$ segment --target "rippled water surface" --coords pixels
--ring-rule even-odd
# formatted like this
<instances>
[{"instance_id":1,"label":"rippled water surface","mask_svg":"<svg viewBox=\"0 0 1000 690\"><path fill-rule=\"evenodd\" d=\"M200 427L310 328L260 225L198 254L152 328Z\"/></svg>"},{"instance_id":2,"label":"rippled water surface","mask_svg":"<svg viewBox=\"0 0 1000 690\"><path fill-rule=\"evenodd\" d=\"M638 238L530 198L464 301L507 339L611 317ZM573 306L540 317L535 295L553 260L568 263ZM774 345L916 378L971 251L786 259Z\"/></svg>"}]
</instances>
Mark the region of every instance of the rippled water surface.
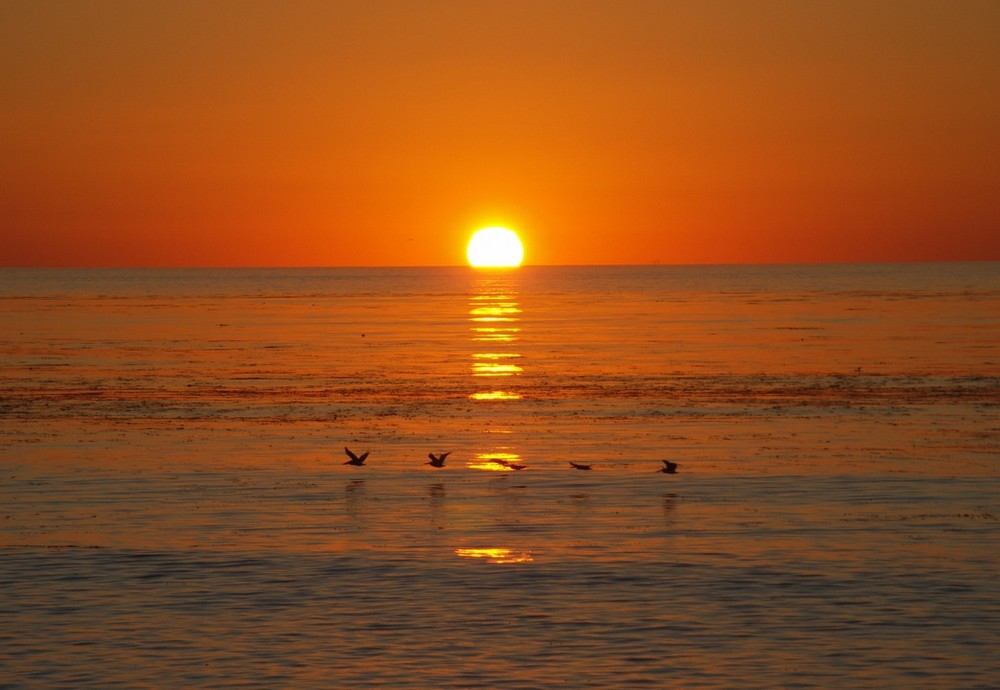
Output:
<instances>
[{"instance_id":1,"label":"rippled water surface","mask_svg":"<svg viewBox=\"0 0 1000 690\"><path fill-rule=\"evenodd\" d=\"M505 687L948 687L988 688L1000 686L1000 523L1000 272L995 264L917 266L544 268L485 274L457 268L222 271L0 271L0 687ZM365 467L345 466L344 446L371 453ZM425 465L428 452L452 451L443 470ZM680 463L677 475L658 473L663 457Z\"/></svg>"}]
</instances>

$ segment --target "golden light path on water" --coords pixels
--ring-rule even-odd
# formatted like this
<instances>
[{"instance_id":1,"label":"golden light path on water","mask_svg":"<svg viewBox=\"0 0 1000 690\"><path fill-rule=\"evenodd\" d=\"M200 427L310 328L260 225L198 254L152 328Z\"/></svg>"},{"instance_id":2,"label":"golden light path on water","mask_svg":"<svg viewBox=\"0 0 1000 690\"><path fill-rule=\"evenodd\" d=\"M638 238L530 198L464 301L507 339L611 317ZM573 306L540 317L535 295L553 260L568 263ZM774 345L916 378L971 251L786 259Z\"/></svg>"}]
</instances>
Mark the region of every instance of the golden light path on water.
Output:
<instances>
[{"instance_id":1,"label":"golden light path on water","mask_svg":"<svg viewBox=\"0 0 1000 690\"><path fill-rule=\"evenodd\" d=\"M517 363L523 355L515 350L521 330L518 324L522 312L518 303L514 274L505 271L499 274L484 274L471 300L469 314L471 335L470 339L476 350L471 355L471 368L473 380L488 379L514 383L523 372L523 367ZM480 450L465 463L468 468L487 472L512 473L525 468L514 446L514 431L501 423L484 429L484 435L503 437L508 443L494 443ZM534 561L530 550L505 547L459 547L454 552L459 558L476 559L495 564L529 563ZM509 386L503 389L477 390L469 395L470 400L500 406L498 418L506 406L521 400L521 395ZM490 348L486 351L477 351L485 346Z\"/></svg>"},{"instance_id":2,"label":"golden light path on water","mask_svg":"<svg viewBox=\"0 0 1000 690\"><path fill-rule=\"evenodd\" d=\"M997 556L1000 458L1000 273L995 266L576 268L508 271L432 270L0 272L0 416L0 516L4 624L18 634L0 647L0 667L10 687L482 688L759 687L996 687ZM363 467L344 466L343 445L372 455ZM522 371L476 372L475 364L513 364ZM678 475L659 474L660 457L680 462ZM451 450L443 469L424 463ZM593 472L576 472L566 460L593 465ZM471 314L484 306L520 311Z\"/></svg>"},{"instance_id":3,"label":"golden light path on water","mask_svg":"<svg viewBox=\"0 0 1000 690\"><path fill-rule=\"evenodd\" d=\"M479 401L490 400L518 400L522 398L519 394L501 390L493 390L487 391L477 392L470 395L470 399Z\"/></svg>"},{"instance_id":4,"label":"golden light path on water","mask_svg":"<svg viewBox=\"0 0 1000 690\"><path fill-rule=\"evenodd\" d=\"M479 453L466 464L468 468L496 472L510 472L515 471L515 467L520 459L520 455L514 453L499 451Z\"/></svg>"},{"instance_id":5,"label":"golden light path on water","mask_svg":"<svg viewBox=\"0 0 1000 690\"><path fill-rule=\"evenodd\" d=\"M532 562L533 558L530 552L522 551L506 548L495 548L459 548L455 549L455 554L464 558L475 558L484 559L491 563L503 564Z\"/></svg>"},{"instance_id":6,"label":"golden light path on water","mask_svg":"<svg viewBox=\"0 0 1000 690\"><path fill-rule=\"evenodd\" d=\"M511 353L477 353L473 355L473 376L480 376L494 377L505 376L511 376L521 373L523 370L519 365L505 361L519 358L521 354Z\"/></svg>"}]
</instances>

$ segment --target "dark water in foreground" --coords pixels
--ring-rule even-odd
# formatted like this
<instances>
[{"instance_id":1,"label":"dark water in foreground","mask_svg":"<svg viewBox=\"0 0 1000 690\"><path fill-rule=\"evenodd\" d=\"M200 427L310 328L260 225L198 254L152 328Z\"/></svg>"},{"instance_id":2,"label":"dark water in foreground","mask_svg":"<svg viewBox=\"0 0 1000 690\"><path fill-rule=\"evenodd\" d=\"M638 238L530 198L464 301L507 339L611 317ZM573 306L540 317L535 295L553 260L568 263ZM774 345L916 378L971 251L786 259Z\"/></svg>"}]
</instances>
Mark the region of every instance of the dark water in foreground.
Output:
<instances>
[{"instance_id":1,"label":"dark water in foreground","mask_svg":"<svg viewBox=\"0 0 1000 690\"><path fill-rule=\"evenodd\" d=\"M93 475L63 487L54 482L20 488L21 503L49 506L48 524L59 521L59 493L92 496L73 527L110 533L114 547L7 548L2 555L3 660L9 684L26 687L642 687L991 687L998 678L996 552L996 486L960 479L813 477L748 478L631 476L544 472L483 477L481 472L421 473L407 479L392 471L348 478L328 472L241 471L164 476Z\"/></svg>"},{"instance_id":2,"label":"dark water in foreground","mask_svg":"<svg viewBox=\"0 0 1000 690\"><path fill-rule=\"evenodd\" d=\"M527 269L511 274L478 274L459 269L288 271L2 272L0 286L0 687L707 687L991 688L1000 685L1000 555L1000 418L1000 273L987 264L935 266ZM372 452L367 467L342 466L344 445ZM427 452L453 451L443 471L424 466ZM682 463L677 476L655 473L663 456ZM591 473L571 470L568 460L594 463ZM506 471L496 459L527 465L522 472Z\"/></svg>"}]
</instances>

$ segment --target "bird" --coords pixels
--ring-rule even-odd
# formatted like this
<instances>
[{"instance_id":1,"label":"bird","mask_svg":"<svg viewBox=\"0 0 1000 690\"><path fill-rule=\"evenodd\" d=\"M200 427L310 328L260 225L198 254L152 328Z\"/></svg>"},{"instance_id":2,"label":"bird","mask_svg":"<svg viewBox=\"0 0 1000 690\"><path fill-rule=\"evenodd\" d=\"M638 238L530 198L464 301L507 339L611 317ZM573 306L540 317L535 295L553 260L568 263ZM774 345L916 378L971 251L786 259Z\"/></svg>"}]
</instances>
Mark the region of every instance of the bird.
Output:
<instances>
[{"instance_id":1,"label":"bird","mask_svg":"<svg viewBox=\"0 0 1000 690\"><path fill-rule=\"evenodd\" d=\"M569 464L574 468L578 470L591 470L593 465L587 464L583 464L570 461Z\"/></svg>"},{"instance_id":2,"label":"bird","mask_svg":"<svg viewBox=\"0 0 1000 690\"><path fill-rule=\"evenodd\" d=\"M444 467L446 457L452 452L448 451L436 456L432 453L429 453L428 456L431 461L423 464L428 464L436 468L440 468Z\"/></svg>"},{"instance_id":3,"label":"bird","mask_svg":"<svg viewBox=\"0 0 1000 690\"><path fill-rule=\"evenodd\" d=\"M500 458L490 458L489 461L500 465L506 468L518 471L523 470L528 467L525 465L514 463L508 460Z\"/></svg>"},{"instance_id":4,"label":"bird","mask_svg":"<svg viewBox=\"0 0 1000 690\"><path fill-rule=\"evenodd\" d=\"M342 464L348 464L356 466L362 466L369 454L367 451L359 456L355 455L349 448L345 447L345 452L350 459Z\"/></svg>"},{"instance_id":5,"label":"bird","mask_svg":"<svg viewBox=\"0 0 1000 690\"><path fill-rule=\"evenodd\" d=\"M675 474L679 466L677 463L672 462L668 460L663 460L664 467L657 471L657 472L669 474Z\"/></svg>"}]
</instances>

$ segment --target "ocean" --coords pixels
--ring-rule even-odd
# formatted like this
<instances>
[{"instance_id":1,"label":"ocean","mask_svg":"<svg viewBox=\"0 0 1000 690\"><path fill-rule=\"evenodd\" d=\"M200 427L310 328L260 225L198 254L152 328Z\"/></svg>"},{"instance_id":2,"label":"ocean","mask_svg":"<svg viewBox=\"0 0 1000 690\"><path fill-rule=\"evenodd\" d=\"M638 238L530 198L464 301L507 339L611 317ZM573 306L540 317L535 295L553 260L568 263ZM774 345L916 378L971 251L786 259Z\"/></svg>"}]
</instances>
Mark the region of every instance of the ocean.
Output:
<instances>
[{"instance_id":1,"label":"ocean","mask_svg":"<svg viewBox=\"0 0 1000 690\"><path fill-rule=\"evenodd\" d=\"M1000 679L1000 263L754 266L534 267L496 271L449 268L0 270L0 688L624 688L996 688ZM364 467L346 465L345 448L369 455ZM442 451L451 453L440 470L425 463ZM679 463L676 474L662 474L663 460Z\"/></svg>"}]
</instances>

